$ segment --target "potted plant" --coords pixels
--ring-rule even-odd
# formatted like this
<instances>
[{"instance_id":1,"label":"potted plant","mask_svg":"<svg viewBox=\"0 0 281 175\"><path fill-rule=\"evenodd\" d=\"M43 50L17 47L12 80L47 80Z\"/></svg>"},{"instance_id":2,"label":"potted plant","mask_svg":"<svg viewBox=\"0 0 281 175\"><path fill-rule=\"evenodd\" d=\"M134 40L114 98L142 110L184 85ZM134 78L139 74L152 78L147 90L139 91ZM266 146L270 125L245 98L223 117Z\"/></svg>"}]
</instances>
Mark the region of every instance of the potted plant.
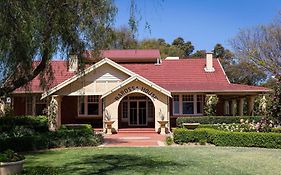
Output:
<instances>
[{"instance_id":1,"label":"potted plant","mask_svg":"<svg viewBox=\"0 0 281 175\"><path fill-rule=\"evenodd\" d=\"M112 124L115 122L111 120L111 116L107 110L105 110L105 121L104 121L106 125L106 133L108 134L112 134Z\"/></svg>"},{"instance_id":2,"label":"potted plant","mask_svg":"<svg viewBox=\"0 0 281 175\"><path fill-rule=\"evenodd\" d=\"M11 150L7 150L2 153L0 153L0 174L3 175L17 174L21 172L23 170L24 156L18 154Z\"/></svg>"}]
</instances>

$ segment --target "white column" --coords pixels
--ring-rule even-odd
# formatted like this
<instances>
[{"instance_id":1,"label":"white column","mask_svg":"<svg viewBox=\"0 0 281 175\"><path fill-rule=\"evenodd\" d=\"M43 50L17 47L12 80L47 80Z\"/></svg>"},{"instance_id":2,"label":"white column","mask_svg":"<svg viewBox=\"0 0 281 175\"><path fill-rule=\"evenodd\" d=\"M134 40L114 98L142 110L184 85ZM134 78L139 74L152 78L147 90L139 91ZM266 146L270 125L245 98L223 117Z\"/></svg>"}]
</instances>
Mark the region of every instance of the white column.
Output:
<instances>
[{"instance_id":1,"label":"white column","mask_svg":"<svg viewBox=\"0 0 281 175\"><path fill-rule=\"evenodd\" d=\"M238 114L239 116L243 116L243 109L244 99L242 98L239 99L238 110Z\"/></svg>"},{"instance_id":2,"label":"white column","mask_svg":"<svg viewBox=\"0 0 281 175\"><path fill-rule=\"evenodd\" d=\"M254 104L254 100L255 96L249 96L248 99L248 110L247 108L248 114L249 116L253 115Z\"/></svg>"}]
</instances>

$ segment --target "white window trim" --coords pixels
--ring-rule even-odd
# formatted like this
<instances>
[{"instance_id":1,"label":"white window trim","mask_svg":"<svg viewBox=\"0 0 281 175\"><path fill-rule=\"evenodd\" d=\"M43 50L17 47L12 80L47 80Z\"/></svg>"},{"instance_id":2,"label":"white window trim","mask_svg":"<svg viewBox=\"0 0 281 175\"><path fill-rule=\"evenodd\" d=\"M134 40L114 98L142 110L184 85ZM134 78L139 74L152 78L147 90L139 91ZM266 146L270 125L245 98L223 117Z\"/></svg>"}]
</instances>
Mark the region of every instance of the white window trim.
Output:
<instances>
[{"instance_id":1,"label":"white window trim","mask_svg":"<svg viewBox=\"0 0 281 175\"><path fill-rule=\"evenodd\" d=\"M99 97L98 106L99 110L98 108L98 115L92 115L94 114L88 115L88 96L78 96L77 101L77 116L80 117L96 117L101 116L101 100L99 95L96 95ZM84 110L85 114L80 114L79 111L80 107L80 103L79 98L82 98L80 97L84 97Z\"/></svg>"},{"instance_id":2,"label":"white window trim","mask_svg":"<svg viewBox=\"0 0 281 175\"><path fill-rule=\"evenodd\" d=\"M174 113L174 105L172 104L173 117L174 116L198 116L203 115L203 114L204 108L202 112L203 113L197 113L197 97L198 95L202 95L202 102L203 104L201 105L204 105L204 94L172 94L174 95L178 95L179 97L179 113ZM193 95L193 114L183 114L183 101L182 96L184 95ZM173 99L172 102L173 104Z\"/></svg>"},{"instance_id":3,"label":"white window trim","mask_svg":"<svg viewBox=\"0 0 281 175\"><path fill-rule=\"evenodd\" d=\"M171 96L176 96L177 95L179 99L178 101L179 105L178 103L179 108L179 112L177 113L175 113L174 106L174 99L172 99L172 106L173 110L172 108L173 114L174 115L180 115L181 111L180 109L181 107L180 103L181 105L181 101L180 98L181 100L181 95L177 94Z\"/></svg>"}]
</instances>

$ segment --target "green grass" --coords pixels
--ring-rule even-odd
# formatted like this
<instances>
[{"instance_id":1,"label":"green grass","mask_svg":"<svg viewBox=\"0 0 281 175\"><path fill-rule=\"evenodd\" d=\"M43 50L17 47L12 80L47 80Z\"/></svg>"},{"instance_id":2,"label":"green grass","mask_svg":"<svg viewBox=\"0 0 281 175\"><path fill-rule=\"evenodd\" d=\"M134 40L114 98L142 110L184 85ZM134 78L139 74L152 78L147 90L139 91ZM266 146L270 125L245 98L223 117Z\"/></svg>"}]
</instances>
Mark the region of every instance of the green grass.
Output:
<instances>
[{"instance_id":1,"label":"green grass","mask_svg":"<svg viewBox=\"0 0 281 175\"><path fill-rule=\"evenodd\" d=\"M194 175L198 174L202 175L207 174L219 174L223 175L232 174L250 175L265 174L269 175L274 174L281 174L281 150L272 149L252 148L213 147L161 147L157 148L75 148L59 150L52 150L35 153L26 154L25 174L31 175L34 174L59 174L76 175L81 174L85 175L96 174L126 174L130 175L137 174L182 174L186 175L190 174Z\"/></svg>"}]
</instances>

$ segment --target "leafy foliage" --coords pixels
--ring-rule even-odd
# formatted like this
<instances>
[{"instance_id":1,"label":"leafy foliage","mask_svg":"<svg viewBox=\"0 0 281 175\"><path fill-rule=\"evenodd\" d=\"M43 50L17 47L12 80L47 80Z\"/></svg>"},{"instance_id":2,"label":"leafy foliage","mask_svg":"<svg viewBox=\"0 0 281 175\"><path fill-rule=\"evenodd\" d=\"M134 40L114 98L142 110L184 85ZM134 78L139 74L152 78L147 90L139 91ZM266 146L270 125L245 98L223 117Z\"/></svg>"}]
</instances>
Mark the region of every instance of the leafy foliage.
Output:
<instances>
[{"instance_id":1,"label":"leafy foliage","mask_svg":"<svg viewBox=\"0 0 281 175\"><path fill-rule=\"evenodd\" d=\"M263 118L260 116L201 116L195 117L197 116L194 116L190 117L178 117L176 121L177 125L177 126L181 127L182 125L182 123L192 123L209 124L221 124L226 123L224 124L240 123L241 118L242 119L244 120L255 121L259 121ZM201 126L200 124L199 127Z\"/></svg>"},{"instance_id":2,"label":"leafy foliage","mask_svg":"<svg viewBox=\"0 0 281 175\"><path fill-rule=\"evenodd\" d=\"M0 153L0 162L14 162L22 160L26 159L25 158L24 156L20 155L17 153L16 153L12 150L9 149L5 151L2 153Z\"/></svg>"},{"instance_id":3,"label":"leafy foliage","mask_svg":"<svg viewBox=\"0 0 281 175\"><path fill-rule=\"evenodd\" d=\"M278 133L268 133L246 132L229 132L221 131L213 129L200 128L193 130L189 130L181 128L177 128L179 129L175 129L173 133L174 137L174 142L180 144L191 142L198 142L201 140L205 140L209 143L214 144L218 146L225 146L246 147L254 147L277 148L281 148L281 135Z\"/></svg>"},{"instance_id":4,"label":"leafy foliage","mask_svg":"<svg viewBox=\"0 0 281 175\"><path fill-rule=\"evenodd\" d=\"M218 97L216 96L210 95L212 96L206 96L205 102L206 100L206 102L204 106L204 114L206 114L208 116L212 116L216 115L216 106L218 102Z\"/></svg>"},{"instance_id":5,"label":"leafy foliage","mask_svg":"<svg viewBox=\"0 0 281 175\"><path fill-rule=\"evenodd\" d=\"M116 10L111 0L82 0L78 1L72 0L65 1L57 0L53 1L37 0L38 1L29 0L23 1L19 0L13 1L5 0L0 3L1 12L0 10L0 78L0 97L8 94L18 88L26 84L31 80L40 74L41 80L47 79L52 71L48 63L57 51L61 51L67 55L71 53L77 55L81 58L85 49L94 49L98 50L103 44L108 34L108 28L111 24ZM33 64L34 60L38 60L37 64Z\"/></svg>"}]
</instances>

